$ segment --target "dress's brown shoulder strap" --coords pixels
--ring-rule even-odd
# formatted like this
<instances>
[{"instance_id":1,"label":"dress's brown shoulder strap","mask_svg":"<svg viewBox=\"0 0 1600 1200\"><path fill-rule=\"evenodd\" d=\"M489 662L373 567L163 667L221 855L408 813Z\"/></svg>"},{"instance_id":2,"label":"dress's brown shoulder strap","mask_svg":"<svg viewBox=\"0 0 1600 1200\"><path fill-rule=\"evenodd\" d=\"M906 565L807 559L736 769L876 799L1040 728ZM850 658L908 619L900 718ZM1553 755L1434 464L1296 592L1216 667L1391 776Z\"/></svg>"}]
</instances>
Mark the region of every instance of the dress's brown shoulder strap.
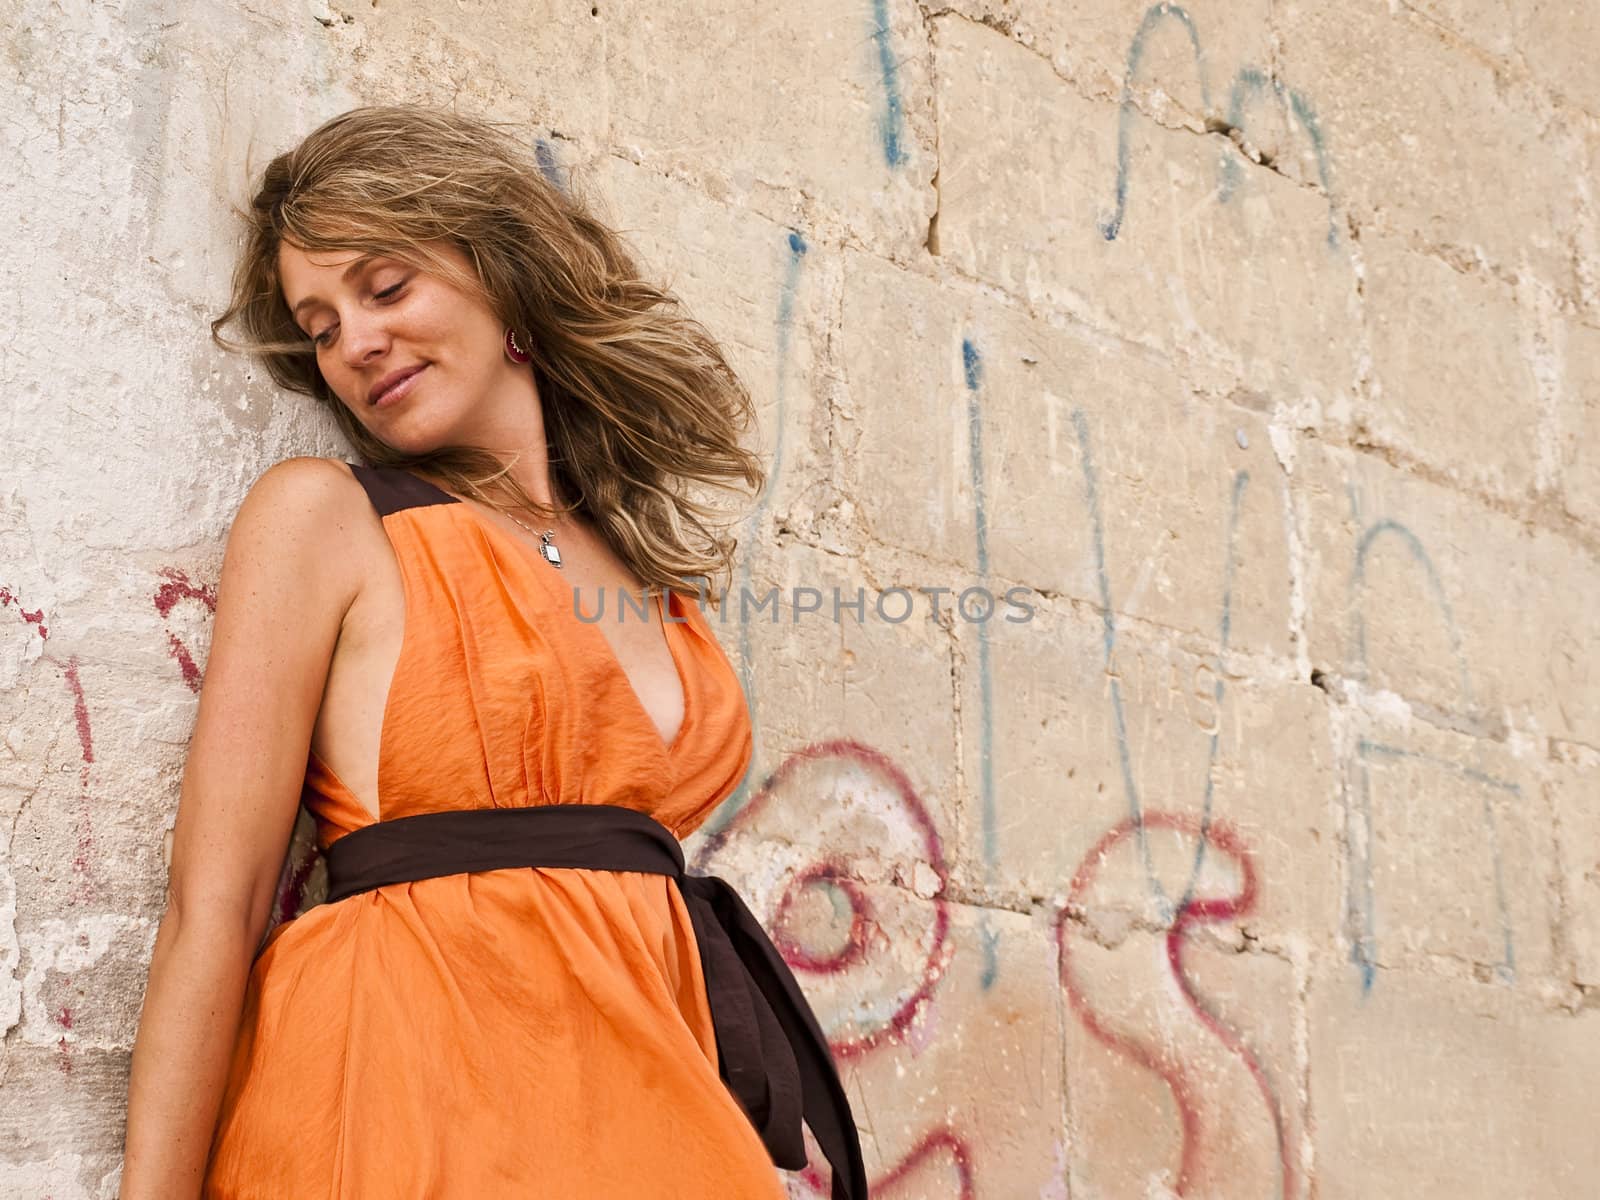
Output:
<instances>
[{"instance_id":1,"label":"dress's brown shoulder strap","mask_svg":"<svg viewBox=\"0 0 1600 1200\"><path fill-rule=\"evenodd\" d=\"M380 517L406 509L445 503L460 503L458 499L429 482L401 468L387 467L372 467L356 463L347 463L366 491Z\"/></svg>"}]
</instances>

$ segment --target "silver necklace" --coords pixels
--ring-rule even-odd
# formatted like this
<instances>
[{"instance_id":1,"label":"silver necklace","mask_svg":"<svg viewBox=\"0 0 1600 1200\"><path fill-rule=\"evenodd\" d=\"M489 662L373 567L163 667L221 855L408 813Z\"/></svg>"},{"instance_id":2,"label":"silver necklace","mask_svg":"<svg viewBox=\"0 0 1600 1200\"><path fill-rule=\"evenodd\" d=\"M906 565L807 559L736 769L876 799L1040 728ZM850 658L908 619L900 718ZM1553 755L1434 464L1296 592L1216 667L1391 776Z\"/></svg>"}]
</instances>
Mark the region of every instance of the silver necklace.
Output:
<instances>
[{"instance_id":1,"label":"silver necklace","mask_svg":"<svg viewBox=\"0 0 1600 1200\"><path fill-rule=\"evenodd\" d=\"M540 538L539 552L544 559L558 569L563 566L559 551L553 541L554 529L549 529L540 534L507 510L501 508L502 512L517 524L529 532L534 533Z\"/></svg>"}]
</instances>

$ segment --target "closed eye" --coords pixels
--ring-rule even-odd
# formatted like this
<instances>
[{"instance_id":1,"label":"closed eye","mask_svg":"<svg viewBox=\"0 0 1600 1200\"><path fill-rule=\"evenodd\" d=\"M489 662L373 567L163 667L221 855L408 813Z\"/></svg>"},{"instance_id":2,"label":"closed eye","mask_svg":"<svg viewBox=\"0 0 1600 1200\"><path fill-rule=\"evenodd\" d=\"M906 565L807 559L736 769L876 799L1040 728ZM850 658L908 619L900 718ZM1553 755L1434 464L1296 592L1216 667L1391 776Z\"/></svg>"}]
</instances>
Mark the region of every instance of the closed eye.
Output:
<instances>
[{"instance_id":1,"label":"closed eye","mask_svg":"<svg viewBox=\"0 0 1600 1200\"><path fill-rule=\"evenodd\" d=\"M405 280L381 292L374 294L374 298L388 302L391 298L398 298L397 294L405 287ZM329 344L329 340L332 333L337 330L337 321L312 339L315 345L320 348Z\"/></svg>"}]
</instances>

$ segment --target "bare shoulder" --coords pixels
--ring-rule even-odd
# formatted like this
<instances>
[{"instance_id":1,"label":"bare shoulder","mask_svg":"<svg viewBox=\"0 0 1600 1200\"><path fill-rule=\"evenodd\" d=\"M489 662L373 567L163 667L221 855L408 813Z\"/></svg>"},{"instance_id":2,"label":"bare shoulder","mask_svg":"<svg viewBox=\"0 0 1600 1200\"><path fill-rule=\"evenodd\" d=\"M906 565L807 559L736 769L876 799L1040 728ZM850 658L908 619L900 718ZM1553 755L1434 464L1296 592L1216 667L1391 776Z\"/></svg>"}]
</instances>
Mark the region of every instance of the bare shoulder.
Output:
<instances>
[{"instance_id":1,"label":"bare shoulder","mask_svg":"<svg viewBox=\"0 0 1600 1200\"><path fill-rule=\"evenodd\" d=\"M263 471L252 486L247 498L262 494L274 502L285 500L315 503L337 503L336 496L358 494L363 491L349 463L333 458L303 455L288 458L274 464Z\"/></svg>"},{"instance_id":2,"label":"bare shoulder","mask_svg":"<svg viewBox=\"0 0 1600 1200\"><path fill-rule=\"evenodd\" d=\"M382 537L381 525L361 484L346 461L314 456L293 456L268 467L252 484L237 512L229 539L241 538L262 548L288 554L322 576L319 592L340 595L347 605L355 598L367 574L364 557L371 548L373 534Z\"/></svg>"}]
</instances>

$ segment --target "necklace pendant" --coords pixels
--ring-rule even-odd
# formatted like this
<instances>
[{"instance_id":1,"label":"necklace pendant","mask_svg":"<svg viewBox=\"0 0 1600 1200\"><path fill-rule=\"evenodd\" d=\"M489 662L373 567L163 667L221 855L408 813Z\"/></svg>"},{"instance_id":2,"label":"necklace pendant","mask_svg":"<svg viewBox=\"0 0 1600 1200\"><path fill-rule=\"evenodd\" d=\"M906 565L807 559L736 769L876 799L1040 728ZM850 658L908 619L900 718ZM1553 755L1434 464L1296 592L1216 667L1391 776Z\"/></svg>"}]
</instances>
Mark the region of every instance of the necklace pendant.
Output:
<instances>
[{"instance_id":1,"label":"necklace pendant","mask_svg":"<svg viewBox=\"0 0 1600 1200\"><path fill-rule=\"evenodd\" d=\"M560 568L562 564L558 548L552 543L553 530L541 534L541 543L539 549L542 556L555 567Z\"/></svg>"}]
</instances>

